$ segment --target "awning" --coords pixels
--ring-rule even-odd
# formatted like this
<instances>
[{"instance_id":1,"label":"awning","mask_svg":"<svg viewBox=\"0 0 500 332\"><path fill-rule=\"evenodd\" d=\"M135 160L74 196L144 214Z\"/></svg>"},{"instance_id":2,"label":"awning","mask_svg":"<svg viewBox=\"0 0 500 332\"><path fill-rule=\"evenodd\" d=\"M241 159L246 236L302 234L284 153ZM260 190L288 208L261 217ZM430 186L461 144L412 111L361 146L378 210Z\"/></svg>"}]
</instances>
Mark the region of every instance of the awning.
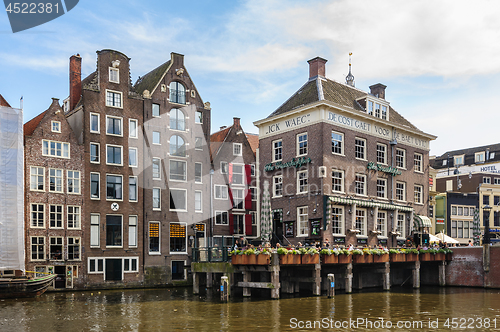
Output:
<instances>
[{"instance_id":1,"label":"awning","mask_svg":"<svg viewBox=\"0 0 500 332\"><path fill-rule=\"evenodd\" d=\"M360 207L364 207L373 208L377 207L381 209L390 210L396 210L405 212L409 212L413 211L413 207L409 206L404 206L388 203L382 203L376 202L372 200L363 200L333 196L329 196L328 198L330 202L350 205L355 204Z\"/></svg>"},{"instance_id":2,"label":"awning","mask_svg":"<svg viewBox=\"0 0 500 332\"><path fill-rule=\"evenodd\" d=\"M425 227L432 227L432 223L430 219L429 218L425 216L415 215L414 218L414 226L416 226L415 228L419 229Z\"/></svg>"}]
</instances>

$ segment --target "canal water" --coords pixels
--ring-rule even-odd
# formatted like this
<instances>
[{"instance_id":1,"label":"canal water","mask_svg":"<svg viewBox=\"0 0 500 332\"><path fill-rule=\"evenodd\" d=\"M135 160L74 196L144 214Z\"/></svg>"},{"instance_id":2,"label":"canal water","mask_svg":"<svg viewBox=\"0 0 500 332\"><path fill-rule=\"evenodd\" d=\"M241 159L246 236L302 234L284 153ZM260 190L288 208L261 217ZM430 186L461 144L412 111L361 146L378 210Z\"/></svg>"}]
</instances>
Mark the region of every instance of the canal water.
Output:
<instances>
[{"instance_id":1,"label":"canal water","mask_svg":"<svg viewBox=\"0 0 500 332\"><path fill-rule=\"evenodd\" d=\"M182 330L201 331L274 331L324 330L343 331L351 330L398 331L449 331L453 330L470 331L489 331L500 330L500 290L488 290L469 288L450 288L394 289L389 292L379 291L367 291L351 294L337 294L334 298L305 296L273 300L265 298L234 298L228 303L221 303L217 292L208 291L200 296L192 294L191 288L104 291L61 293L47 293L38 298L18 300L0 300L0 331L30 331L43 332L65 331L178 331Z\"/></svg>"}]
</instances>

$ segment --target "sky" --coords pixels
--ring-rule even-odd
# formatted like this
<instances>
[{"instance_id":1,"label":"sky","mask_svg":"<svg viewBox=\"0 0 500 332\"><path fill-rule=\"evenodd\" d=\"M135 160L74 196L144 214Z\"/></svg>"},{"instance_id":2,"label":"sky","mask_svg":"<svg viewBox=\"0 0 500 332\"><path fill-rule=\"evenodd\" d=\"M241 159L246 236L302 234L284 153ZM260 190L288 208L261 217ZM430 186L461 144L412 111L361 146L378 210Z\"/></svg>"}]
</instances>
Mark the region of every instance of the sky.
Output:
<instances>
[{"instance_id":1,"label":"sky","mask_svg":"<svg viewBox=\"0 0 500 332\"><path fill-rule=\"evenodd\" d=\"M394 109L424 132L438 136L431 144L431 155L440 155L447 151L498 143L500 78L500 1L478 0L473 1L363 0L298 1L294 0L198 0L184 1L158 0L81 0L76 7L57 19L22 32L12 33L6 12L0 13L0 93L14 107L18 107L22 95L25 122L47 109L53 97L62 100L69 95L69 57L77 53L82 56L82 79L95 70L97 50L116 49L131 58L131 82L170 59L170 52L185 54L185 65L203 101L210 102L212 110L212 133L225 125L231 125L234 117L240 117L243 129L251 134L259 132L252 122L265 118L283 103L308 80L308 60L318 56L327 59L326 77L343 83L348 72L349 55L352 51L352 69L357 88L368 92L370 85L381 83L387 86L386 99Z\"/></svg>"}]
</instances>

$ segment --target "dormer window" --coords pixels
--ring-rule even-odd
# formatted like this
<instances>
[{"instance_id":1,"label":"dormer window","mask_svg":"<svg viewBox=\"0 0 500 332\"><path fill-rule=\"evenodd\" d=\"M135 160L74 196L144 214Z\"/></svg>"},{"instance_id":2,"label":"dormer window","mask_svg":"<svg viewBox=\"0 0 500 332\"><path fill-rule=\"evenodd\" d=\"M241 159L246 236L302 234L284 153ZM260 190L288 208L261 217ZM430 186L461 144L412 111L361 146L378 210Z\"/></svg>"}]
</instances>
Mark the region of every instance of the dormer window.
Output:
<instances>
[{"instance_id":1,"label":"dormer window","mask_svg":"<svg viewBox=\"0 0 500 332\"><path fill-rule=\"evenodd\" d=\"M464 165L464 155L459 155L461 156L454 156L454 165L457 166Z\"/></svg>"},{"instance_id":2,"label":"dormer window","mask_svg":"<svg viewBox=\"0 0 500 332\"><path fill-rule=\"evenodd\" d=\"M373 101L368 101L368 105L367 112L369 115L373 115L373 109L374 105Z\"/></svg>"},{"instance_id":3,"label":"dormer window","mask_svg":"<svg viewBox=\"0 0 500 332\"><path fill-rule=\"evenodd\" d=\"M387 114L388 116L387 110L387 106L383 105L381 106L382 108L381 112L382 118L383 120L387 120Z\"/></svg>"},{"instance_id":4,"label":"dormer window","mask_svg":"<svg viewBox=\"0 0 500 332\"><path fill-rule=\"evenodd\" d=\"M119 83L119 69L115 68L109 67L109 81L115 83Z\"/></svg>"},{"instance_id":5,"label":"dormer window","mask_svg":"<svg viewBox=\"0 0 500 332\"><path fill-rule=\"evenodd\" d=\"M485 159L485 152L483 151L481 152L479 152L475 153L475 162L478 163L484 163Z\"/></svg>"},{"instance_id":6,"label":"dormer window","mask_svg":"<svg viewBox=\"0 0 500 332\"><path fill-rule=\"evenodd\" d=\"M385 120L389 120L388 106L389 108L388 102L383 99L376 98L375 96L369 95L370 96L365 96L358 99L357 100L362 107L366 107L365 111L369 115L374 116L380 119ZM374 100L369 99L374 97Z\"/></svg>"},{"instance_id":7,"label":"dormer window","mask_svg":"<svg viewBox=\"0 0 500 332\"><path fill-rule=\"evenodd\" d=\"M379 118L381 117L380 108L380 104L376 103L375 106L375 117Z\"/></svg>"}]
</instances>

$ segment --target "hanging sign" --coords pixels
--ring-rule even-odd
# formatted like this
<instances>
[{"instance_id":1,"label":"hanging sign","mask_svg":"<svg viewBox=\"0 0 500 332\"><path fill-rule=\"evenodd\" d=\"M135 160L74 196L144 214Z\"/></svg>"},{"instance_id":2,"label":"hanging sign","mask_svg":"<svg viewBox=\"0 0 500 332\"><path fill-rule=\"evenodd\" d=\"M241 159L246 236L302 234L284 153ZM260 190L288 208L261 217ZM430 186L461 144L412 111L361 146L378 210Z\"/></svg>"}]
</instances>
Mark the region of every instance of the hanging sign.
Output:
<instances>
[{"instance_id":1,"label":"hanging sign","mask_svg":"<svg viewBox=\"0 0 500 332\"><path fill-rule=\"evenodd\" d=\"M294 157L291 161L284 163L280 161L275 163L270 163L265 166L264 170L268 172L271 171L278 169L282 169L290 167L294 167L299 168L304 165L306 165L312 162L311 158L300 157L300 158L295 159Z\"/></svg>"},{"instance_id":2,"label":"hanging sign","mask_svg":"<svg viewBox=\"0 0 500 332\"><path fill-rule=\"evenodd\" d=\"M376 164L372 162L371 162L367 164L367 169L372 170L380 171L382 172L391 174L392 176L401 175L402 173L400 170L394 167L381 165L382 164Z\"/></svg>"}]
</instances>

